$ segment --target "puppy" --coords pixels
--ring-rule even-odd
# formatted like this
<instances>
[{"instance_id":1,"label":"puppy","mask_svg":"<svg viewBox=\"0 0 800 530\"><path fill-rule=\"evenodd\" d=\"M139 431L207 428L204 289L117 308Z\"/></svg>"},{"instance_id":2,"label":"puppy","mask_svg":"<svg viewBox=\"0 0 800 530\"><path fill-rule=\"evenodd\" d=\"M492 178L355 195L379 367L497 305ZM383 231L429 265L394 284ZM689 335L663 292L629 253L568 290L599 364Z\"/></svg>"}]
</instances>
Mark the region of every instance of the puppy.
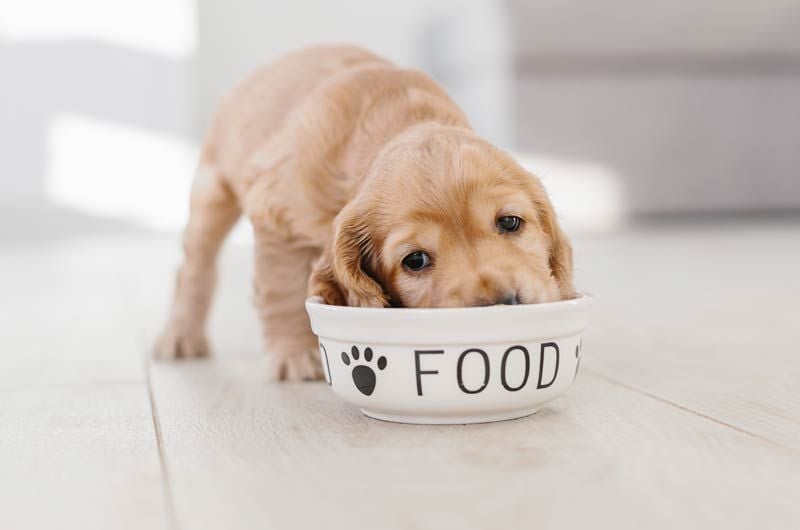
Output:
<instances>
[{"instance_id":1,"label":"puppy","mask_svg":"<svg viewBox=\"0 0 800 530\"><path fill-rule=\"evenodd\" d=\"M154 353L161 358L202 357L210 352L204 330L215 281L215 260L223 239L242 213L252 222L255 239L255 298L274 379L316 379L322 376L317 347L304 308L305 297L318 294L329 304L371 307L436 307L549 302L573 297L571 247L558 222L541 183L506 154L473 133L463 112L433 80L419 71L403 69L363 49L349 46L324 46L297 51L252 74L223 101L206 139L191 196L191 213L184 237L185 260L179 271L171 317Z\"/></svg>"}]
</instances>

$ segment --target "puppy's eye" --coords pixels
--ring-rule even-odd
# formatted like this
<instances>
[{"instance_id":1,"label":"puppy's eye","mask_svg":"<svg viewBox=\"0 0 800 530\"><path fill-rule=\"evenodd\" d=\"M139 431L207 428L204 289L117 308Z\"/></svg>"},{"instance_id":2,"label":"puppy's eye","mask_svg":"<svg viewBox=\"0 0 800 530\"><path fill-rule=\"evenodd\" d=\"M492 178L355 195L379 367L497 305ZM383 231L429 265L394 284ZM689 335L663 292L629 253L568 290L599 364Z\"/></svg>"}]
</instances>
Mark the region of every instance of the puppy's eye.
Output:
<instances>
[{"instance_id":1,"label":"puppy's eye","mask_svg":"<svg viewBox=\"0 0 800 530\"><path fill-rule=\"evenodd\" d=\"M422 251L415 251L404 258L402 262L405 267L410 270L415 272L420 271L430 266L431 262L430 256L426 253Z\"/></svg>"},{"instance_id":2,"label":"puppy's eye","mask_svg":"<svg viewBox=\"0 0 800 530\"><path fill-rule=\"evenodd\" d=\"M498 218L497 223L498 228L501 233L514 232L519 230L522 224L522 219L516 216L503 216Z\"/></svg>"}]
</instances>

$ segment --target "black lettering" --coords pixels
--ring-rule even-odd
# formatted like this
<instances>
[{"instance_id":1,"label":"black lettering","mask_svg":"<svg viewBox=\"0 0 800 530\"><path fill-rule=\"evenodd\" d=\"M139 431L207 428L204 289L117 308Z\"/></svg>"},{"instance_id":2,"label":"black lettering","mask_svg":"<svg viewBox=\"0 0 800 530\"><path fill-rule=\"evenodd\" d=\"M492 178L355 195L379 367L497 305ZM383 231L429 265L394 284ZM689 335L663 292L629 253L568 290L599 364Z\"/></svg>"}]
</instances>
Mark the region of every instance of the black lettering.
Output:
<instances>
[{"instance_id":1,"label":"black lettering","mask_svg":"<svg viewBox=\"0 0 800 530\"><path fill-rule=\"evenodd\" d=\"M420 356L423 354L442 354L445 352L442 350L415 350L415 362L416 374L417 396L423 396L421 380L421 375L426 374L439 374L438 370L432 370L422 371L420 365Z\"/></svg>"},{"instance_id":2,"label":"black lettering","mask_svg":"<svg viewBox=\"0 0 800 530\"><path fill-rule=\"evenodd\" d=\"M501 367L501 381L502 385L506 390L514 392L523 388L526 384L528 380L530 371L530 360L528 351L524 346L516 345L518 346L513 346L507 349L502 358ZM516 387L512 387L508 384L506 374L506 367L507 359L511 352L516 351L517 350L523 353L525 364L524 376L521 383Z\"/></svg>"},{"instance_id":3,"label":"black lettering","mask_svg":"<svg viewBox=\"0 0 800 530\"><path fill-rule=\"evenodd\" d=\"M332 386L332 380L327 353L326 349L322 343L319 343L320 346L322 350L323 356L324 357L327 376L327 382L329 386Z\"/></svg>"},{"instance_id":4,"label":"black lettering","mask_svg":"<svg viewBox=\"0 0 800 530\"><path fill-rule=\"evenodd\" d=\"M471 394L477 394L484 390L488 384L490 373L490 367L488 355L482 350L474 348L464 351L459 358L457 364L457 380L460 388L464 393ZM470 390L465 387L462 376L463 361L468 354L473 352L478 353L482 356L484 363L485 375L483 385L475 390Z\"/></svg>"},{"instance_id":5,"label":"black lettering","mask_svg":"<svg viewBox=\"0 0 800 530\"><path fill-rule=\"evenodd\" d=\"M552 342L541 344L540 353L539 374L538 378L537 389L541 389L550 387L556 379L559 367L559 348L557 344ZM546 384L542 384L545 350L549 347L555 349L556 361L555 370L552 379Z\"/></svg>"}]
</instances>

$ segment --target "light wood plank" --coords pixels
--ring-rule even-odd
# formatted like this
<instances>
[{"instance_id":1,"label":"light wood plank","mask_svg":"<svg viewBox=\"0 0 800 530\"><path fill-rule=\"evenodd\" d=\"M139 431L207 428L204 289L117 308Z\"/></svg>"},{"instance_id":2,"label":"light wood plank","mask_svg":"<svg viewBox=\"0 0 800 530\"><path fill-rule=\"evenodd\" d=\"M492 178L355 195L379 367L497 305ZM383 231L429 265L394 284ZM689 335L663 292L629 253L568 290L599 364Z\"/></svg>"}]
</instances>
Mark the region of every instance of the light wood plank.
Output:
<instances>
[{"instance_id":1,"label":"light wood plank","mask_svg":"<svg viewBox=\"0 0 800 530\"><path fill-rule=\"evenodd\" d=\"M166 529L169 520L147 391L141 383L124 385L66 386L48 389L0 390L0 529L19 530L46 528L116 530Z\"/></svg>"},{"instance_id":2,"label":"light wood plank","mask_svg":"<svg viewBox=\"0 0 800 530\"><path fill-rule=\"evenodd\" d=\"M228 249L222 261L221 295L212 318L212 337L220 356L209 362L154 366L152 372L179 521L188 527L343 527L368 524L378 528L518 525L522 521L548 527L592 526L622 528L710 527L749 528L767 523L776 528L795 528L800 522L792 493L800 488L797 445L796 357L791 349L778 348L789 336L797 308L779 293L798 294L789 281L798 252L785 253L797 234L795 226L653 230L576 243L579 282L598 295L597 309L585 346L585 366L600 376L584 373L568 396L528 420L483 426L439 428L392 425L368 420L342 404L322 385L271 385L263 381L258 331L249 302L249 248ZM164 303L153 298L148 275L140 273L131 284L149 341L159 325ZM149 276L163 274L164 289L170 288L173 265L165 255L151 256ZM752 350L760 344L762 364L753 364ZM761 260L782 251L785 260Z\"/></svg>"},{"instance_id":3,"label":"light wood plank","mask_svg":"<svg viewBox=\"0 0 800 530\"><path fill-rule=\"evenodd\" d=\"M789 447L800 449L800 354L795 336L800 319L800 280L800 223L774 223L644 230L598 240L576 242L579 283L597 294L597 303L591 327L584 342L585 365L607 377Z\"/></svg>"},{"instance_id":4,"label":"light wood plank","mask_svg":"<svg viewBox=\"0 0 800 530\"><path fill-rule=\"evenodd\" d=\"M134 261L126 238L85 237L72 239L36 242L29 245L11 245L0 248L2 271L0 275L0 320L3 324L0 343L3 359L0 371L0 388L9 388L84 383L144 382L144 373L136 326L131 320L128 302L119 277L119 263Z\"/></svg>"},{"instance_id":5,"label":"light wood plank","mask_svg":"<svg viewBox=\"0 0 800 530\"><path fill-rule=\"evenodd\" d=\"M570 528L590 525L594 528L796 528L800 523L796 492L800 490L800 455L585 373L569 394L527 419L487 425L438 427L397 425L369 419L337 399L325 384L267 384L260 375L258 356L153 366L152 374L179 523L188 528L502 528L507 527Z\"/></svg>"}]
</instances>

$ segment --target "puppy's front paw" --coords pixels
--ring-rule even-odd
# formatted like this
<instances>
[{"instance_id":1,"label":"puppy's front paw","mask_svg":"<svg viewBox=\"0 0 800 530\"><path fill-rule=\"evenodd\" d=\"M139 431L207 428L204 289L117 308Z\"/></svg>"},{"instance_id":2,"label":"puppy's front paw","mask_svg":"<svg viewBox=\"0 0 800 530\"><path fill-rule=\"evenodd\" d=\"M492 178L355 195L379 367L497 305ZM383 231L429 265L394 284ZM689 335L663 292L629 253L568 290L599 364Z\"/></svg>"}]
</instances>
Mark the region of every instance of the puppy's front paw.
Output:
<instances>
[{"instance_id":1,"label":"puppy's front paw","mask_svg":"<svg viewBox=\"0 0 800 530\"><path fill-rule=\"evenodd\" d=\"M271 380L278 381L306 381L321 380L323 376L322 366L320 361L319 354L315 351L302 351L286 355L270 355L268 359L268 375Z\"/></svg>"},{"instance_id":2,"label":"puppy's front paw","mask_svg":"<svg viewBox=\"0 0 800 530\"><path fill-rule=\"evenodd\" d=\"M168 360L186 358L200 358L207 357L210 353L210 349L208 341L202 331L193 331L173 326L169 326L160 337L156 343L153 353L154 358L164 360Z\"/></svg>"}]
</instances>

